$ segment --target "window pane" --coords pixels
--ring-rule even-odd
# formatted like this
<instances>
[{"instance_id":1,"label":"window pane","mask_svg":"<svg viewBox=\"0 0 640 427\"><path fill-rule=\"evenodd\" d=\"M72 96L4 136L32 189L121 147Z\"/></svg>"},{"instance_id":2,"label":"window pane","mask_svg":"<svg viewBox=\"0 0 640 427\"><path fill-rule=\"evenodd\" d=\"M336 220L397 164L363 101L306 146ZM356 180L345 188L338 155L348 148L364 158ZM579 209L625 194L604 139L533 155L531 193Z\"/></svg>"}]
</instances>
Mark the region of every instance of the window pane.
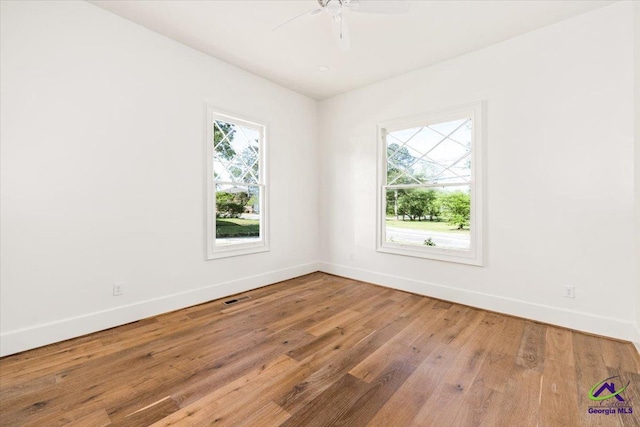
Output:
<instances>
[{"instance_id":1,"label":"window pane","mask_svg":"<svg viewBox=\"0 0 640 427\"><path fill-rule=\"evenodd\" d=\"M260 183L259 162L259 132L254 129L218 120L213 123L214 133L214 156L213 161L214 179L218 181L245 183Z\"/></svg>"},{"instance_id":2,"label":"window pane","mask_svg":"<svg viewBox=\"0 0 640 427\"><path fill-rule=\"evenodd\" d=\"M432 188L387 188L386 195L385 241L389 243L462 250L470 250L470 210L471 202L469 185Z\"/></svg>"},{"instance_id":3,"label":"window pane","mask_svg":"<svg viewBox=\"0 0 640 427\"><path fill-rule=\"evenodd\" d=\"M387 133L386 137L387 157L387 184L392 185L414 183L432 184L437 183L470 183L471 171L471 160L472 122L470 118L465 118L422 127L401 130Z\"/></svg>"},{"instance_id":4,"label":"window pane","mask_svg":"<svg viewBox=\"0 0 640 427\"><path fill-rule=\"evenodd\" d=\"M229 185L217 184L215 197L216 201L216 210L215 242L216 246L249 243L261 241L260 187L253 185Z\"/></svg>"}]
</instances>

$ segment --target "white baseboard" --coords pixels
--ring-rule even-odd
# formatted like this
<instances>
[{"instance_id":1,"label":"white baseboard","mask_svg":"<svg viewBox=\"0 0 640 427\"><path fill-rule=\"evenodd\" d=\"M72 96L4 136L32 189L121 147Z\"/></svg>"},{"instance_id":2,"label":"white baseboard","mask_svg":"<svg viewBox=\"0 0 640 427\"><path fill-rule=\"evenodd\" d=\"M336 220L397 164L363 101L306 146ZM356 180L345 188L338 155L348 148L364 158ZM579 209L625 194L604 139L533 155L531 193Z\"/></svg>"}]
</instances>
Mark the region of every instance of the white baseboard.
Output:
<instances>
[{"instance_id":1,"label":"white baseboard","mask_svg":"<svg viewBox=\"0 0 640 427\"><path fill-rule=\"evenodd\" d=\"M161 297L111 309L87 314L22 329L7 332L0 335L0 356L12 354L121 325L164 313L254 289L270 284L315 272L320 270L319 263L310 263L240 279Z\"/></svg>"},{"instance_id":2,"label":"white baseboard","mask_svg":"<svg viewBox=\"0 0 640 427\"><path fill-rule=\"evenodd\" d=\"M0 335L0 356L8 355L132 322L160 314L206 302L318 271L324 272L418 294L547 323L604 336L632 341L640 353L640 329L632 323L611 318L492 295L475 292L447 286L364 270L342 265L319 262L306 264L222 283L110 309L7 332Z\"/></svg>"},{"instance_id":3,"label":"white baseboard","mask_svg":"<svg viewBox=\"0 0 640 427\"><path fill-rule=\"evenodd\" d=\"M639 354L640 354L640 325L637 325L636 323L634 330L634 336L632 341L635 347Z\"/></svg>"},{"instance_id":4,"label":"white baseboard","mask_svg":"<svg viewBox=\"0 0 640 427\"><path fill-rule=\"evenodd\" d=\"M570 310L487 294L426 282L364 270L347 266L322 262L320 271L387 287L457 303L564 327L593 334L640 343L636 337L637 331L633 322L626 322L618 319L594 315L587 313Z\"/></svg>"}]
</instances>

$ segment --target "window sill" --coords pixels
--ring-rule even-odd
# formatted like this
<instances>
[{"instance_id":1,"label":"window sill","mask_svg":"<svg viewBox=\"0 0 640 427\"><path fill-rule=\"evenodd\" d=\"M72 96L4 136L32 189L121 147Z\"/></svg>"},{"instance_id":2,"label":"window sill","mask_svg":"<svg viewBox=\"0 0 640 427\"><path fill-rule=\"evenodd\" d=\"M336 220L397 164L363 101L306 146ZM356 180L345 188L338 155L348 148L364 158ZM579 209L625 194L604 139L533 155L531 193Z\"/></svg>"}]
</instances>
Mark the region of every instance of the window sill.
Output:
<instances>
[{"instance_id":1,"label":"window sill","mask_svg":"<svg viewBox=\"0 0 640 427\"><path fill-rule=\"evenodd\" d=\"M208 252L207 260L211 260L232 257L252 254L270 251L270 248L263 243L265 242L259 242L261 243L250 245L242 245L241 247L235 246L227 248L217 248Z\"/></svg>"},{"instance_id":2,"label":"window sill","mask_svg":"<svg viewBox=\"0 0 640 427\"><path fill-rule=\"evenodd\" d=\"M477 266L483 266L483 259L472 251L463 251L451 249L433 249L418 247L413 245L393 244L384 244L376 248L378 252L429 259L439 261L443 261L463 264Z\"/></svg>"}]
</instances>

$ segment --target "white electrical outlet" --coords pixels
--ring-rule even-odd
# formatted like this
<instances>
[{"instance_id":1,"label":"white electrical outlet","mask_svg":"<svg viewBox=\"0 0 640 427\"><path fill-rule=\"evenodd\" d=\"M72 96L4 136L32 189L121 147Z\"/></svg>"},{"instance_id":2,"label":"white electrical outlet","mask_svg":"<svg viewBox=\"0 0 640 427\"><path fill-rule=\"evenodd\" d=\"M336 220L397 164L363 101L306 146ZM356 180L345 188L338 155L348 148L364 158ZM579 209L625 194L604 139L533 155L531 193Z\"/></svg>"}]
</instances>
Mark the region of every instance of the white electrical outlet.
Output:
<instances>
[{"instance_id":1,"label":"white electrical outlet","mask_svg":"<svg viewBox=\"0 0 640 427\"><path fill-rule=\"evenodd\" d=\"M351 262L355 261L355 255L354 253L350 253L349 259Z\"/></svg>"},{"instance_id":2,"label":"white electrical outlet","mask_svg":"<svg viewBox=\"0 0 640 427\"><path fill-rule=\"evenodd\" d=\"M113 296L119 296L123 294L123 288L124 284L122 283L114 283L113 286Z\"/></svg>"},{"instance_id":3,"label":"white electrical outlet","mask_svg":"<svg viewBox=\"0 0 640 427\"><path fill-rule=\"evenodd\" d=\"M565 286L564 289L564 297L569 298L575 298L575 287L573 286Z\"/></svg>"}]
</instances>

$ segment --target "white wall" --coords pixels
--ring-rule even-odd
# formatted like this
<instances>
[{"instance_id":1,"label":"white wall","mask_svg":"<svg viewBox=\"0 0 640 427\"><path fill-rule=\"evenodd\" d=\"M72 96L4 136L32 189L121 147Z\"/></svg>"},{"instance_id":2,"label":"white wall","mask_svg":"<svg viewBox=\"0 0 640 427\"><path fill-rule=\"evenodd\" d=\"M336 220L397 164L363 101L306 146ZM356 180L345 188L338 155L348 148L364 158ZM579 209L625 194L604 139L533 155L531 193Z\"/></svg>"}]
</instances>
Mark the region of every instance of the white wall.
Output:
<instances>
[{"instance_id":1,"label":"white wall","mask_svg":"<svg viewBox=\"0 0 640 427\"><path fill-rule=\"evenodd\" d=\"M1 41L1 192L1 261L0 318L2 355L83 334L317 270L318 240L317 105L314 101L176 43L85 2L2 2ZM271 207L271 252L205 262L204 221L204 106L205 100L229 112L269 124ZM116 298L111 295L113 282L124 282L125 295Z\"/></svg>"},{"instance_id":2,"label":"white wall","mask_svg":"<svg viewBox=\"0 0 640 427\"><path fill-rule=\"evenodd\" d=\"M640 274L636 271L640 248L640 222L635 222L636 248L634 253L634 201L640 213L640 119L636 119L635 161L634 155L632 4L622 2L465 56L319 103L311 100L190 49L83 2L2 2L0 35L1 143L0 354L5 355L321 269L402 289L629 340L640 327ZM486 101L487 187L486 267L476 267L384 254L375 252L375 124L382 121L478 100ZM270 125L271 252L204 262L204 101ZM576 300L561 298L564 284L576 285ZM125 282L124 296L110 296L113 282ZM640 105L638 77L636 72L635 104ZM636 30L636 62L640 57ZM316 263L319 251L324 263Z\"/></svg>"},{"instance_id":3,"label":"white wall","mask_svg":"<svg viewBox=\"0 0 640 427\"><path fill-rule=\"evenodd\" d=\"M323 149L321 215L323 241L321 254L326 271L428 295L609 336L631 339L636 321L634 296L638 281L634 248L633 34L631 4L624 1L453 60L388 80L320 102L320 143ZM379 253L375 251L376 183L376 122L473 102L479 100L486 101L486 266L478 267ZM562 298L563 285L576 286L576 299Z\"/></svg>"},{"instance_id":4,"label":"white wall","mask_svg":"<svg viewBox=\"0 0 640 427\"><path fill-rule=\"evenodd\" d=\"M633 14L634 18L634 85L635 139L634 137L635 145L635 209L636 231L636 332L634 342L640 352L640 1L633 2L634 8Z\"/></svg>"}]
</instances>

